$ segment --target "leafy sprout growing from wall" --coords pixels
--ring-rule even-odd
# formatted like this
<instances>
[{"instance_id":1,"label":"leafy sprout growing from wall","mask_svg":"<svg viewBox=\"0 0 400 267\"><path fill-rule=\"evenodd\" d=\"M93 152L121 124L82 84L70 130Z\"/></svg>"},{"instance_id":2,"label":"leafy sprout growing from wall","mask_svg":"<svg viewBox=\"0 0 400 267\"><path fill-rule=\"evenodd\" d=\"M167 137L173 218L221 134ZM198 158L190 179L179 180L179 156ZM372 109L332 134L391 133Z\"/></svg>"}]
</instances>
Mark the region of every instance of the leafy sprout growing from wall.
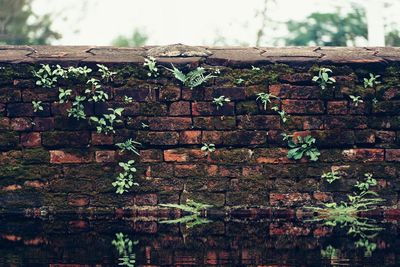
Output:
<instances>
[{"instance_id":1,"label":"leafy sprout growing from wall","mask_svg":"<svg viewBox=\"0 0 400 267\"><path fill-rule=\"evenodd\" d=\"M140 242L137 240L132 241L128 236L122 233L116 233L115 238L112 242L112 244L116 249L118 253L119 257L118 259L119 261L118 265L121 266L134 267L136 263L136 255L133 250L134 250L134 246L138 244Z\"/></svg>"},{"instance_id":2,"label":"leafy sprout growing from wall","mask_svg":"<svg viewBox=\"0 0 400 267\"><path fill-rule=\"evenodd\" d=\"M329 77L332 72L332 70L328 68L320 68L318 72L318 75L313 77L312 80L314 82L318 84L322 90L325 90L327 87L336 83L336 81L333 77Z\"/></svg>"},{"instance_id":3,"label":"leafy sprout growing from wall","mask_svg":"<svg viewBox=\"0 0 400 267\"><path fill-rule=\"evenodd\" d=\"M168 68L165 68L173 74L175 78L182 82L182 84L192 89L201 85L206 82L210 79L216 77L216 76L210 73L206 75L206 70L202 67L198 67L194 70L191 71L186 74L177 68L172 64L172 69Z\"/></svg>"}]
</instances>

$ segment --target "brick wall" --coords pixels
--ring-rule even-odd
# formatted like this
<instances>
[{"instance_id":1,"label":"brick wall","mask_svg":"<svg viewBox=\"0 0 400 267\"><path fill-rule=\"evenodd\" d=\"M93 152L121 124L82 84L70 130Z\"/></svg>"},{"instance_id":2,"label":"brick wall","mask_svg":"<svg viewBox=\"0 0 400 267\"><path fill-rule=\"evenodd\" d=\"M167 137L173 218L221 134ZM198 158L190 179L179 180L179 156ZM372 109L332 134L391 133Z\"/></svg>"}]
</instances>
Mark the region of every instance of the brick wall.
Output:
<instances>
[{"instance_id":1,"label":"brick wall","mask_svg":"<svg viewBox=\"0 0 400 267\"><path fill-rule=\"evenodd\" d=\"M158 203L177 203L189 197L225 209L252 207L283 209L292 209L320 201L341 200L350 192L357 179L369 171L379 180L376 189L387 201L384 206L391 209L399 209L400 154L400 48L209 48L178 46L136 48L128 49L88 47L52 47L2 46L0 50L0 184L0 212L35 212L39 210L58 212L124 212L143 207L152 214L160 212L156 207ZM101 115L110 107L124 107L123 122L116 125L116 134L97 134L94 126L84 120L78 121L67 116L66 112L71 103L58 104L58 88L43 88L36 86L31 71L40 68L40 64L71 66L86 66L96 69L96 64L104 64L117 73L113 81L102 85L111 98L105 103L87 103L85 110L88 115ZM205 84L192 90L184 86L161 66L159 78L148 77L142 62L150 55L156 57L159 65L170 67L170 62L185 72L200 66L208 69L220 69L220 74ZM313 136L321 153L319 160L315 162L304 159L298 161L287 159L288 143L282 140L282 133ZM118 162L136 159L137 174L135 179L140 185L122 195L116 194L111 184L119 171ZM311 80L319 66L332 68L336 86L323 90ZM118 150L114 143L123 142L128 138L141 142L140 157ZM329 185L319 176L333 168L341 172L343 179ZM265 110L255 96L261 92L268 92L278 97ZM364 89L363 80L370 73L381 75L381 84L373 88ZM86 83L78 79L71 79L59 85L77 92L84 90ZM222 95L232 100L219 109L212 103L212 99ZM290 115L288 122L283 123L278 113L269 108L275 104ZM200 149L204 143L216 144L216 151L206 156ZM32 100L43 102L43 111L33 112ZM356 106L348 96L360 95L364 102ZM134 98L132 103L124 103L125 95ZM252 71L252 65L261 69ZM149 126L143 129L142 122Z\"/></svg>"}]
</instances>

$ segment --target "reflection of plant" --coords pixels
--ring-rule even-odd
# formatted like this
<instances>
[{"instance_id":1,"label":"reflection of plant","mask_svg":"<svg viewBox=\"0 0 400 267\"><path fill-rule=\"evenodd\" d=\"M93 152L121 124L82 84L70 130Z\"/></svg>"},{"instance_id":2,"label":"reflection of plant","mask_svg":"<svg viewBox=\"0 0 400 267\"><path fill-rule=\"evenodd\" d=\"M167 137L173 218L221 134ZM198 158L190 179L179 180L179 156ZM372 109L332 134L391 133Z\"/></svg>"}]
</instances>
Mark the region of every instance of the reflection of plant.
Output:
<instances>
[{"instance_id":1,"label":"reflection of plant","mask_svg":"<svg viewBox=\"0 0 400 267\"><path fill-rule=\"evenodd\" d=\"M133 176L136 171L136 169L133 165L135 161L133 160L129 160L128 162L124 163L125 162L120 162L118 163L120 167L122 167L123 171L119 173L116 179L117 180L112 183L113 186L117 188L116 193L121 194L128 192L128 189L135 185L136 186L140 185L139 184L133 181Z\"/></svg>"},{"instance_id":2,"label":"reflection of plant","mask_svg":"<svg viewBox=\"0 0 400 267\"><path fill-rule=\"evenodd\" d=\"M117 233L115 238L112 242L112 245L114 245L120 257L119 256L119 261L118 265L123 266L134 267L136 262L136 255L133 251L133 247L139 243L137 240L133 241L126 236L122 233Z\"/></svg>"},{"instance_id":3,"label":"reflection of plant","mask_svg":"<svg viewBox=\"0 0 400 267\"><path fill-rule=\"evenodd\" d=\"M146 74L150 77L152 76L157 77L158 75L158 69L156 65L156 60L155 58L150 56L150 57L145 59L145 61L143 65L148 68L149 72Z\"/></svg>"},{"instance_id":4,"label":"reflection of plant","mask_svg":"<svg viewBox=\"0 0 400 267\"><path fill-rule=\"evenodd\" d=\"M139 155L138 148L137 150L136 145L139 145L140 147L141 143L139 142L137 142L131 139L129 139L122 143L116 143L116 145L122 152L126 150L135 153L137 155Z\"/></svg>"},{"instance_id":5,"label":"reflection of plant","mask_svg":"<svg viewBox=\"0 0 400 267\"><path fill-rule=\"evenodd\" d=\"M114 109L112 108L108 108L108 110L112 113L108 114L103 114L103 118L99 118L94 116L90 117L91 121L95 122L97 124L96 129L98 133L103 133L107 134L111 132L115 133L114 124L122 122L123 121L117 118L121 116L122 116L122 111L123 113L124 108L118 108Z\"/></svg>"},{"instance_id":6,"label":"reflection of plant","mask_svg":"<svg viewBox=\"0 0 400 267\"><path fill-rule=\"evenodd\" d=\"M32 101L33 110L35 113L41 111L45 110L44 109L42 105L42 101Z\"/></svg>"},{"instance_id":7,"label":"reflection of plant","mask_svg":"<svg viewBox=\"0 0 400 267\"><path fill-rule=\"evenodd\" d=\"M223 107L224 104L230 102L230 99L222 95L223 96L217 97L219 98L214 98L213 101L214 104L217 105L217 109L219 109L219 107Z\"/></svg>"},{"instance_id":8,"label":"reflection of plant","mask_svg":"<svg viewBox=\"0 0 400 267\"><path fill-rule=\"evenodd\" d=\"M376 85L380 84L381 82L380 83L377 79L381 76L379 75L375 75L371 73L369 73L370 78L365 78L363 79L364 83L364 87L366 88L370 87L372 88Z\"/></svg>"},{"instance_id":9,"label":"reflection of plant","mask_svg":"<svg viewBox=\"0 0 400 267\"><path fill-rule=\"evenodd\" d=\"M214 144L210 144L204 143L202 147L201 148L201 152L202 150L205 154L206 157L209 153L210 153L214 152L216 149Z\"/></svg>"},{"instance_id":10,"label":"reflection of plant","mask_svg":"<svg viewBox=\"0 0 400 267\"><path fill-rule=\"evenodd\" d=\"M316 139L309 135L304 137L298 136L297 138L297 142L293 141L293 138L290 136L286 136L284 139L288 140L288 145L291 149L288 152L287 157L290 159L298 160L302 158L304 154L309 157L311 161L317 161L320 155L320 153L317 148L313 147L316 141Z\"/></svg>"},{"instance_id":11,"label":"reflection of plant","mask_svg":"<svg viewBox=\"0 0 400 267\"><path fill-rule=\"evenodd\" d=\"M191 228L198 225L207 223L211 222L211 221L205 218L200 217L202 211L212 207L212 205L210 205L202 203L195 202L194 200L187 199L185 204L160 204L160 206L165 207L172 208L176 208L188 213L190 214L180 218L171 220L166 220L159 222L161 223L172 224L180 223L185 224L187 228Z\"/></svg>"},{"instance_id":12,"label":"reflection of plant","mask_svg":"<svg viewBox=\"0 0 400 267\"><path fill-rule=\"evenodd\" d=\"M329 73L332 73L332 70L328 68L320 68L318 74L318 76L314 76L312 79L312 81L318 83L321 89L324 90L329 86L327 85L331 85L337 82L336 81L334 78L330 77L329 78Z\"/></svg>"},{"instance_id":13,"label":"reflection of plant","mask_svg":"<svg viewBox=\"0 0 400 267\"><path fill-rule=\"evenodd\" d=\"M209 74L205 75L206 72L204 68L200 67L196 69L189 72L189 73L185 74L177 68L172 64L172 69L166 68L168 70L173 73L174 76L186 86L188 86L191 90L195 87L199 86L208 80L216 76Z\"/></svg>"},{"instance_id":14,"label":"reflection of plant","mask_svg":"<svg viewBox=\"0 0 400 267\"><path fill-rule=\"evenodd\" d=\"M338 255L339 257L340 250L336 249L330 245L328 245L325 249L321 249L321 257L323 258L330 259L331 261L335 260L339 258Z\"/></svg>"},{"instance_id":15,"label":"reflection of plant","mask_svg":"<svg viewBox=\"0 0 400 267\"><path fill-rule=\"evenodd\" d=\"M323 173L321 177L321 178L326 180L329 184L333 183L336 180L342 179L341 178L339 174L339 173L333 170L331 172Z\"/></svg>"}]
</instances>

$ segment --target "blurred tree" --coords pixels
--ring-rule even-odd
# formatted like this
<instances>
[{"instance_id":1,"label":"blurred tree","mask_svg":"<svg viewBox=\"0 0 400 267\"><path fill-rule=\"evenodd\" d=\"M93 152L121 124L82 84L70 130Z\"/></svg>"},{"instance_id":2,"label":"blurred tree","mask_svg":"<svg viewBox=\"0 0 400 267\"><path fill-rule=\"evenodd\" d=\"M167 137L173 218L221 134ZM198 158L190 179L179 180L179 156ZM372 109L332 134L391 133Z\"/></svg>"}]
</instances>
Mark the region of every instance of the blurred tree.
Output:
<instances>
[{"instance_id":1,"label":"blurred tree","mask_svg":"<svg viewBox=\"0 0 400 267\"><path fill-rule=\"evenodd\" d=\"M352 12L342 15L339 8L336 13L313 13L307 17L305 21L288 21L287 26L289 33L284 39L286 45L303 46L353 46L357 45L357 41L361 40L366 42L368 37L368 30L364 8L354 7ZM400 32L397 30L392 30L385 35L386 45L391 46L400 46Z\"/></svg>"},{"instance_id":2,"label":"blurred tree","mask_svg":"<svg viewBox=\"0 0 400 267\"><path fill-rule=\"evenodd\" d=\"M147 34L137 29L135 29L131 37L128 37L121 35L117 37L112 41L112 45L114 46L125 47L133 47L142 46L146 44L149 38Z\"/></svg>"},{"instance_id":3,"label":"blurred tree","mask_svg":"<svg viewBox=\"0 0 400 267\"><path fill-rule=\"evenodd\" d=\"M52 22L50 14L39 16L32 11L32 4L33 0L0 0L0 44L11 44L15 45L30 44L38 44L36 45L48 44L53 40L61 38L61 35L51 29Z\"/></svg>"},{"instance_id":4,"label":"blurred tree","mask_svg":"<svg viewBox=\"0 0 400 267\"><path fill-rule=\"evenodd\" d=\"M305 21L300 22L291 20L287 24L289 35L284 38L287 45L304 46L339 46L356 45L356 40L360 38L366 40L367 40L367 25L365 19L365 14L364 9L355 8L353 12L349 13L344 16L341 16L339 8L336 13L313 13L307 17Z\"/></svg>"}]
</instances>

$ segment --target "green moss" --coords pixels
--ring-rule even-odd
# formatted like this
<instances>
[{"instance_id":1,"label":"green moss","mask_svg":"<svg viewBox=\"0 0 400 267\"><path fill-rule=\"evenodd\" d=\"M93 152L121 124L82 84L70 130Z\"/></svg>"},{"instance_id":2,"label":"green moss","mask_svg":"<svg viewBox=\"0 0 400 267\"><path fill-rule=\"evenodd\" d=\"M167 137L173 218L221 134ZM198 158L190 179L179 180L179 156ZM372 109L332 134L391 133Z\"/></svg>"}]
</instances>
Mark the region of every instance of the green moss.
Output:
<instances>
[{"instance_id":1,"label":"green moss","mask_svg":"<svg viewBox=\"0 0 400 267\"><path fill-rule=\"evenodd\" d=\"M19 136L17 132L9 131L0 131L0 151L3 150L8 150L17 146L19 142Z\"/></svg>"},{"instance_id":2,"label":"green moss","mask_svg":"<svg viewBox=\"0 0 400 267\"><path fill-rule=\"evenodd\" d=\"M12 82L15 79L27 78L31 78L33 77L32 72L35 68L34 66L26 64L1 64L0 67L0 82L4 84Z\"/></svg>"},{"instance_id":3,"label":"green moss","mask_svg":"<svg viewBox=\"0 0 400 267\"><path fill-rule=\"evenodd\" d=\"M34 149L27 149L23 151L23 163L26 164L44 163L48 163L50 159L49 153L48 151L41 148L36 148Z\"/></svg>"},{"instance_id":4,"label":"green moss","mask_svg":"<svg viewBox=\"0 0 400 267\"><path fill-rule=\"evenodd\" d=\"M167 114L167 109L166 105L161 104L158 102L147 102L145 103L140 103L140 112L142 115L151 116L163 116Z\"/></svg>"},{"instance_id":5,"label":"green moss","mask_svg":"<svg viewBox=\"0 0 400 267\"><path fill-rule=\"evenodd\" d=\"M234 69L226 68L221 71L221 75L216 78L217 84L219 80L221 80L228 84L232 85L241 86L246 86L260 84L276 83L281 75L289 74L295 71L287 65L283 64L271 64L273 65L262 66L260 71L255 71L251 69ZM238 79L242 79L245 81L241 84L237 84L236 81Z\"/></svg>"}]
</instances>

